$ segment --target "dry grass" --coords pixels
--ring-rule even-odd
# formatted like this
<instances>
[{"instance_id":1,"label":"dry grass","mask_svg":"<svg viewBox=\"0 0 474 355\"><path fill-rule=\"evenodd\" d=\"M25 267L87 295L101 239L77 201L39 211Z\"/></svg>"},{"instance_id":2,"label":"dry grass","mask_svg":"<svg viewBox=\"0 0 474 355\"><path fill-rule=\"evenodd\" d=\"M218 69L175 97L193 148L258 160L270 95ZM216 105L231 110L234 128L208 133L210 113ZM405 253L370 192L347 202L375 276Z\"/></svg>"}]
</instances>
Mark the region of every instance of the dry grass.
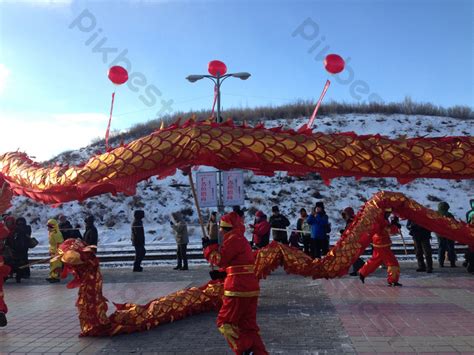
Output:
<instances>
[{"instance_id":1,"label":"dry grass","mask_svg":"<svg viewBox=\"0 0 474 355\"><path fill-rule=\"evenodd\" d=\"M404 101L396 103L379 103L375 102L365 103L351 103L331 101L322 105L318 114L319 116L335 114L383 114L390 115L395 114L418 115L449 117L461 119L474 119L474 112L469 106L455 106L446 108L429 103L419 103L413 102L410 98L406 98ZM251 108L240 108L228 109L222 114L223 119L231 118L236 122L251 122L262 121L274 119L292 119L311 116L314 106L314 102L301 100L294 103L277 106L266 106ZM123 141L129 141L149 134L158 129L163 121L167 124L175 122L180 118L184 120L194 116L196 120L202 120L207 119L210 115L210 110L202 110L191 112L176 112L161 118L138 124L130 128L130 130L124 133L113 132L110 141L112 145L116 145ZM104 144L103 139L95 139L92 144Z\"/></svg>"}]
</instances>

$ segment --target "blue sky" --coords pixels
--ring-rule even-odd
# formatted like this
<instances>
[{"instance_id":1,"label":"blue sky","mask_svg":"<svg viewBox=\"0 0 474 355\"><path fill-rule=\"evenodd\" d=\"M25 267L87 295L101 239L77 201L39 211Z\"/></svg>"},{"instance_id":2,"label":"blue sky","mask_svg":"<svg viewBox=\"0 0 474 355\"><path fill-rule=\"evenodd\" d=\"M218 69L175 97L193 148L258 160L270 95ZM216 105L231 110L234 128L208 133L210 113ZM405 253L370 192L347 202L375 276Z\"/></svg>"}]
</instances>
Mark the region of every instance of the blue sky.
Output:
<instances>
[{"instance_id":1,"label":"blue sky","mask_svg":"<svg viewBox=\"0 0 474 355\"><path fill-rule=\"evenodd\" d=\"M409 95L416 101L426 101L445 106L458 105L473 105L473 6L471 1L449 0L375 1L188 1L18 1L0 1L0 123L11 131L7 139L0 142L0 152L19 148L43 159L61 151L85 145L93 138L104 134L113 86L106 77L107 68L122 51L127 50L125 57L131 64L130 74L134 73L134 82L118 87L112 128L123 129L158 116L164 107L182 111L210 108L212 101L212 84L205 80L192 84L183 79L190 74L206 73L209 60L220 59L226 63L230 72L245 71L252 73L250 80L228 79L222 87L222 107L251 107L270 104L277 105L300 99L317 99L327 77L333 81L325 100L364 101L375 99L398 101ZM327 53L337 53L349 60L347 69L339 78L330 76L323 68L322 59ZM25 129L35 132L25 140L15 133ZM105 54L99 50L105 47L111 52ZM47 137L49 144L40 143Z\"/></svg>"}]
</instances>

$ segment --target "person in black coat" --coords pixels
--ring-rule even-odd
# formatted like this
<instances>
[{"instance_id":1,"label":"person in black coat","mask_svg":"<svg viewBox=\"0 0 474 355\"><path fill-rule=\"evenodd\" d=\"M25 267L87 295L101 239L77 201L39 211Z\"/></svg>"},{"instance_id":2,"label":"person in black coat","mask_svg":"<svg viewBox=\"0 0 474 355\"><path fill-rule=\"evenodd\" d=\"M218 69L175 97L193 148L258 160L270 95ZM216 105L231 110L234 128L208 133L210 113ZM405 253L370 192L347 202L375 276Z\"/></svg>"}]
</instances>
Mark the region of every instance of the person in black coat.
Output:
<instances>
[{"instance_id":1,"label":"person in black coat","mask_svg":"<svg viewBox=\"0 0 474 355\"><path fill-rule=\"evenodd\" d=\"M285 216L280 213L278 206L272 206L272 215L269 220L269 222L272 228L282 229L286 229L290 224L289 220ZM272 230L273 240L280 242L284 244L288 244L288 238L287 231Z\"/></svg>"},{"instance_id":2,"label":"person in black coat","mask_svg":"<svg viewBox=\"0 0 474 355\"><path fill-rule=\"evenodd\" d=\"M73 228L71 224L67 219L67 217L61 214L58 218L59 224L58 223L59 228L64 240L74 238L73 232Z\"/></svg>"},{"instance_id":3,"label":"person in black coat","mask_svg":"<svg viewBox=\"0 0 474 355\"><path fill-rule=\"evenodd\" d=\"M416 256L418 264L417 272L424 272L431 273L433 272L433 268L432 251L430 242L431 238L431 232L409 220L407 223L407 228L414 241L415 247ZM426 264L425 265L424 256L426 260Z\"/></svg>"},{"instance_id":4,"label":"person in black coat","mask_svg":"<svg viewBox=\"0 0 474 355\"><path fill-rule=\"evenodd\" d=\"M135 249L135 258L134 263L133 272L142 272L143 268L141 267L141 263L144 258L146 253L145 244L145 236L142 219L143 219L145 215L143 210L136 210L134 213L134 220L132 224L131 232L131 236L132 244Z\"/></svg>"},{"instance_id":5,"label":"person in black coat","mask_svg":"<svg viewBox=\"0 0 474 355\"><path fill-rule=\"evenodd\" d=\"M95 220L95 219L92 215L88 215L84 220L86 226L83 238L84 242L88 245L92 245L97 246L98 242L98 233L97 229L94 224Z\"/></svg>"},{"instance_id":6,"label":"person in black coat","mask_svg":"<svg viewBox=\"0 0 474 355\"><path fill-rule=\"evenodd\" d=\"M20 269L20 267L29 264L28 255L29 243L31 235L31 228L26 222L25 218L21 217L16 219L16 227L13 236L12 245L14 265L15 278L17 283L20 283L22 278L29 278L30 274L30 270L29 267Z\"/></svg>"}]
</instances>

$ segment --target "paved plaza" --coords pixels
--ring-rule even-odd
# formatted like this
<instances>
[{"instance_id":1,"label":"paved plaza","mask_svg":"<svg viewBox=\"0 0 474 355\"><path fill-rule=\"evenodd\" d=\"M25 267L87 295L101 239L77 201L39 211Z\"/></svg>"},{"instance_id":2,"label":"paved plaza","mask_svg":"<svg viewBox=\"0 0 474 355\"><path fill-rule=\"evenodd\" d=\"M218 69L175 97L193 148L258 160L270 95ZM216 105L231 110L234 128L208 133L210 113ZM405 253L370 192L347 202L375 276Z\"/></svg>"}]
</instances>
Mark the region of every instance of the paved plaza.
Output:
<instances>
[{"instance_id":1,"label":"paved plaza","mask_svg":"<svg viewBox=\"0 0 474 355\"><path fill-rule=\"evenodd\" d=\"M286 274L281 268L261 283L262 292L259 305L258 320L264 341L270 354L298 354L391 353L474 354L474 276L467 274L463 267L436 269L434 274L415 273L415 263L402 263L401 289L386 287L385 270L380 269L363 284L356 278L348 276L333 280L314 280ZM31 279L19 284L8 281L5 289L7 302L10 308L8 326L0 329L0 354L37 353L58 354L230 354L227 345L215 326L216 313L201 314L145 332L108 338L79 338L79 325L75 303L77 290L67 290L64 284L45 284L46 270L33 270ZM201 285L207 281L209 268L203 265L191 265L191 271L173 271L171 266L146 267L143 273L133 273L128 269L104 269L104 294L111 301L145 303L151 299L191 286Z\"/></svg>"}]
</instances>

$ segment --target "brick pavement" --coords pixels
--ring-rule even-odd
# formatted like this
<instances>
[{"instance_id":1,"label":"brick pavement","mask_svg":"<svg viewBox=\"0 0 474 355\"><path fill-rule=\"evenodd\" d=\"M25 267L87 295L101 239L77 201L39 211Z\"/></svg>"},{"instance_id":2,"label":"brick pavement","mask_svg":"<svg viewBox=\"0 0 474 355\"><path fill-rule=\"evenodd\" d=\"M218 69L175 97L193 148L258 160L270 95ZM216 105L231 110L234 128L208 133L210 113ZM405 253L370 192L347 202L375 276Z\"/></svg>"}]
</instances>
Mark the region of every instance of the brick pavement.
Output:
<instances>
[{"instance_id":1,"label":"brick pavement","mask_svg":"<svg viewBox=\"0 0 474 355\"><path fill-rule=\"evenodd\" d=\"M358 279L349 277L333 280L314 280L288 275L280 270L261 282L262 293L259 305L258 320L263 338L270 354L289 354L393 353L459 353L474 354L474 329L471 323L474 310L474 278L461 268L438 270L431 275L412 272L413 264L402 263L402 288L389 288L385 286L385 270L379 270L362 285ZM44 282L45 270L33 270L33 278L18 285L9 281L6 285L7 301L10 307L8 328L0 328L0 353L126 354L229 354L227 345L215 327L215 313L197 315L147 332L108 338L78 338L79 326L75 305L77 290L66 290L65 283L50 285ZM149 300L185 287L203 284L208 278L206 266L193 266L189 272L174 271L168 266L148 268L143 274L131 273L129 269L104 269L104 294L112 301L120 302L131 301L145 303Z\"/></svg>"},{"instance_id":2,"label":"brick pavement","mask_svg":"<svg viewBox=\"0 0 474 355\"><path fill-rule=\"evenodd\" d=\"M390 288L385 285L385 270L377 270L374 277L369 277L364 285L356 278L346 278L315 282L322 286L331 299L356 351L361 354L368 353L418 353L455 354L459 353L474 354L474 328L472 324L474 305L474 277L461 268L436 269L434 274L417 273L402 264L401 288Z\"/></svg>"}]
</instances>

